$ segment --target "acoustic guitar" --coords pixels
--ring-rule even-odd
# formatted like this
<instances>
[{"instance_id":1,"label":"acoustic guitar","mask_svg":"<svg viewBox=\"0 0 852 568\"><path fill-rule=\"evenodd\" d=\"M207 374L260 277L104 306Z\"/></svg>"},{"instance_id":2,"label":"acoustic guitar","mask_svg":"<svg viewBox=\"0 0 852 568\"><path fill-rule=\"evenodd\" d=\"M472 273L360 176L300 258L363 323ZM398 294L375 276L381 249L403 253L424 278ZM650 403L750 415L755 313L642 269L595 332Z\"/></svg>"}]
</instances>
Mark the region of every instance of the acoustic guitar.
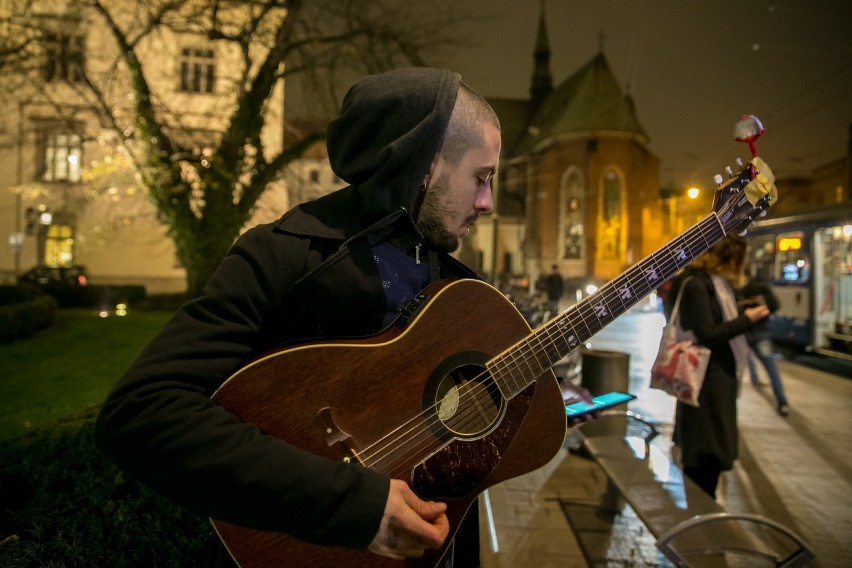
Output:
<instances>
[{"instance_id":1,"label":"acoustic guitar","mask_svg":"<svg viewBox=\"0 0 852 568\"><path fill-rule=\"evenodd\" d=\"M718 187L713 213L567 311L532 332L514 305L502 293L482 281L462 279L436 282L422 291L401 319L377 336L362 339L318 342L281 349L255 360L229 378L214 395L214 402L269 434L307 451L359 467L372 468L406 481L422 499L446 502L451 533L441 550L429 550L420 558L397 561L362 550L311 545L281 533L261 531L213 520L216 532L241 568L282 567L434 567L441 561L461 519L480 493L489 487L546 465L560 449L566 434L565 404L551 367L729 233L742 231L777 198L770 169L757 157L743 171Z\"/></svg>"}]
</instances>

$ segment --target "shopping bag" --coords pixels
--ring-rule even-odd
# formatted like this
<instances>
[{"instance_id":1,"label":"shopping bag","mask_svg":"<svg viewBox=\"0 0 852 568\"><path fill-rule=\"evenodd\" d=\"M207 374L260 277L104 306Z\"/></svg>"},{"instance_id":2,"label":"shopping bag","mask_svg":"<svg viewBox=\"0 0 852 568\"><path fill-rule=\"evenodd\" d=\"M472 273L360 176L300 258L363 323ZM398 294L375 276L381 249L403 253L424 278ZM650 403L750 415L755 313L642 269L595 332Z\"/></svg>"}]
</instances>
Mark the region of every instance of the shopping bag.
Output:
<instances>
[{"instance_id":1,"label":"shopping bag","mask_svg":"<svg viewBox=\"0 0 852 568\"><path fill-rule=\"evenodd\" d=\"M671 324L665 327L659 350L651 371L651 388L660 389L675 397L682 402L698 407L698 399L708 364L711 350L698 344L694 340L686 339L678 340L678 326Z\"/></svg>"},{"instance_id":2,"label":"shopping bag","mask_svg":"<svg viewBox=\"0 0 852 568\"><path fill-rule=\"evenodd\" d=\"M665 326L660 343L659 350L651 370L651 388L659 389L675 397L680 401L698 408L698 399L703 383L711 352L709 349L697 343L693 334L682 329L679 324L679 307L683 290L689 278L687 278L681 286L671 314L669 323Z\"/></svg>"}]
</instances>

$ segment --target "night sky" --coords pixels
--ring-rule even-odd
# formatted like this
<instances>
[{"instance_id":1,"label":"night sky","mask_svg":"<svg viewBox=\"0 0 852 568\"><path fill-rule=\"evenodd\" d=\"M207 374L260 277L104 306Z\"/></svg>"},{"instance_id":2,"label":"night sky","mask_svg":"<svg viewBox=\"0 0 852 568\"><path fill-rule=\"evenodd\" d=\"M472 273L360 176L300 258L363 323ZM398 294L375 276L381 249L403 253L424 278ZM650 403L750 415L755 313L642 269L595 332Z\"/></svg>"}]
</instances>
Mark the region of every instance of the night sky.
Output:
<instances>
[{"instance_id":1,"label":"night sky","mask_svg":"<svg viewBox=\"0 0 852 568\"><path fill-rule=\"evenodd\" d=\"M650 149L661 158L661 184L665 187L712 186L712 177L739 156L748 158L747 146L733 141L733 125L742 113L756 114L768 131L757 145L760 153L779 177L810 175L813 168L846 155L852 121L852 0L716 0L701 2L682 0L546 0L546 9L554 85L558 84L595 56L601 46L619 82L632 93L640 120L651 140ZM487 97L528 97L539 12L539 0L466 0L466 4L484 17L465 24L470 46L435 63L460 72L464 80Z\"/></svg>"}]
</instances>

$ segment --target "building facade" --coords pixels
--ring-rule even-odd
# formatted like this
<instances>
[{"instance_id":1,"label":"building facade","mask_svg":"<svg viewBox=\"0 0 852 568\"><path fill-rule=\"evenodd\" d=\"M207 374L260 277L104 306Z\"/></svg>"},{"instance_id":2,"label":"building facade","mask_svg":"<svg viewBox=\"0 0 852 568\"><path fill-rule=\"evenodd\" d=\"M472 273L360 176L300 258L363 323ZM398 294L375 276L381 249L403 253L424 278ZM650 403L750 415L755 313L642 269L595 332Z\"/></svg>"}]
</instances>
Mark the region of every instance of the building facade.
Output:
<instances>
[{"instance_id":1,"label":"building facade","mask_svg":"<svg viewBox=\"0 0 852 568\"><path fill-rule=\"evenodd\" d=\"M498 178L495 216L490 225L477 229L478 247L490 253L481 255L480 269L498 279L522 277L532 283L556 265L564 277L592 277L602 280L610 279L663 244L666 238L664 207L659 192L660 160L647 149L648 137L638 119L632 100L620 87L602 51L567 79L554 86L549 65L550 54L545 17L542 11L534 55L534 64L529 99L489 99L501 120L504 144L501 170Z\"/></svg>"},{"instance_id":2,"label":"building facade","mask_svg":"<svg viewBox=\"0 0 852 568\"><path fill-rule=\"evenodd\" d=\"M0 80L3 102L0 106L0 232L8 243L0 252L0 283L12 283L20 273L38 265L55 266L85 265L92 283L144 283L150 292L182 290L186 277L159 213L139 181L138 169L132 158L132 135L139 126L133 103L138 92L108 25L113 23L125 31L144 74L156 114L183 154L168 157L173 160L202 165L211 156L211 148L228 126L235 104L244 56L231 42L211 40L186 18L158 27L155 33L142 34L142 22L134 22L133 2L114 7L111 23L92 8L68 1L8 2L0 4L4 41L8 46L18 37L22 57L4 56ZM273 155L283 148L283 83L277 86L264 110L263 149ZM256 215L248 225L277 217L290 205L282 181L275 181L258 204ZM231 17L239 17L240 6L233 4Z\"/></svg>"}]
</instances>

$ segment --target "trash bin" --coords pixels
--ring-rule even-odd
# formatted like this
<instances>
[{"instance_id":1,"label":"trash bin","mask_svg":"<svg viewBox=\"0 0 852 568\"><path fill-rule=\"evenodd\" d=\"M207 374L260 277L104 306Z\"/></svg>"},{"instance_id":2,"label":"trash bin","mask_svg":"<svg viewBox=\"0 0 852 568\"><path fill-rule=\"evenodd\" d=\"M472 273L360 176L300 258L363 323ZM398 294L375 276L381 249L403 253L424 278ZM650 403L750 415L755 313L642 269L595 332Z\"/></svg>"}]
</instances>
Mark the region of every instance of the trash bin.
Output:
<instances>
[{"instance_id":1,"label":"trash bin","mask_svg":"<svg viewBox=\"0 0 852 568\"><path fill-rule=\"evenodd\" d=\"M584 350L582 356L581 385L595 395L603 394L614 391L628 392L630 359L627 353L603 350ZM627 432L627 416L609 416L583 426L583 434L589 437L611 435L625 436ZM617 489L612 482L608 479L606 492L602 499L602 510L612 514L621 510L623 502Z\"/></svg>"},{"instance_id":2,"label":"trash bin","mask_svg":"<svg viewBox=\"0 0 852 568\"><path fill-rule=\"evenodd\" d=\"M627 353L603 350L583 350L582 355L582 364L581 385L594 395L598 395L613 391L628 392L630 359Z\"/></svg>"}]
</instances>

